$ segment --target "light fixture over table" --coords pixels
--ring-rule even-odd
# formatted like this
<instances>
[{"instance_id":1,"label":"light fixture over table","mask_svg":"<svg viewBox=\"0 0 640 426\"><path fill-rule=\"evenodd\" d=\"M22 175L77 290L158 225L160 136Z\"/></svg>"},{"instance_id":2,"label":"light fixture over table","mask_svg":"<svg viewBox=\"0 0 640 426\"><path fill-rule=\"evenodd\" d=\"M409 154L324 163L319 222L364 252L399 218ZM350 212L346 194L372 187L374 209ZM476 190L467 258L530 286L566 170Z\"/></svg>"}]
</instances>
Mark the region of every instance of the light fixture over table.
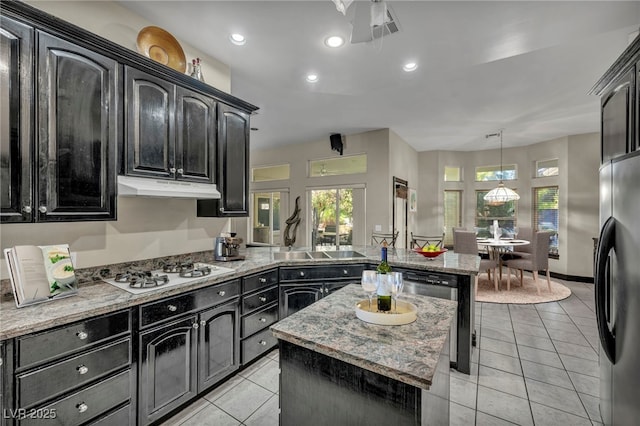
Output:
<instances>
[{"instance_id":1,"label":"light fixture over table","mask_svg":"<svg viewBox=\"0 0 640 426\"><path fill-rule=\"evenodd\" d=\"M488 192L484 197L484 199L488 204L495 205L499 205L511 201L519 200L520 196L513 190L504 186L502 179L503 170L502 157L502 138L503 128L497 133L489 134L485 136L487 138L495 136L500 136L500 177L501 179L497 187Z\"/></svg>"}]
</instances>

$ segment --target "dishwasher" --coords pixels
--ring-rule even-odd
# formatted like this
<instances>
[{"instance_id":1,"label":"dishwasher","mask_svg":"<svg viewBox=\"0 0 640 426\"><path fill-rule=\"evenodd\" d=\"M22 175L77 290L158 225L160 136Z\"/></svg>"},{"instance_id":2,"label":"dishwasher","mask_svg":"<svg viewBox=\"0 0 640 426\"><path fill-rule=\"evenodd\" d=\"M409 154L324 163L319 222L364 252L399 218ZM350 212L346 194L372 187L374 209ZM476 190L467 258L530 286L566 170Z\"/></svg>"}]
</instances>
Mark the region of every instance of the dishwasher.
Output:
<instances>
[{"instance_id":1,"label":"dishwasher","mask_svg":"<svg viewBox=\"0 0 640 426\"><path fill-rule=\"evenodd\" d=\"M407 270L393 269L403 273L404 288L402 292L405 294L415 294L456 301L459 301L458 292L458 277L450 274L431 272L420 272ZM450 337L450 361L452 365L457 365L458 355L458 313L454 318L451 326Z\"/></svg>"}]
</instances>

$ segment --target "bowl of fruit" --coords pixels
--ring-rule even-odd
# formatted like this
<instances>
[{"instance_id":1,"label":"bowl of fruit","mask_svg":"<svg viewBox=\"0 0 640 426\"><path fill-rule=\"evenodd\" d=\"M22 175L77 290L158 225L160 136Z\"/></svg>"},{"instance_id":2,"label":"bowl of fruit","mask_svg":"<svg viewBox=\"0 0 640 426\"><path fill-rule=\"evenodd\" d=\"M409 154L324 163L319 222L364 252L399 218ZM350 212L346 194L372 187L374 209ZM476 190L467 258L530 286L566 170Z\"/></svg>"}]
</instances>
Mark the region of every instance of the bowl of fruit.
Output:
<instances>
[{"instance_id":1,"label":"bowl of fruit","mask_svg":"<svg viewBox=\"0 0 640 426\"><path fill-rule=\"evenodd\" d=\"M442 248L435 244L425 245L425 246L421 248L415 248L414 251L428 258L432 259L438 256L447 251L447 248Z\"/></svg>"}]
</instances>

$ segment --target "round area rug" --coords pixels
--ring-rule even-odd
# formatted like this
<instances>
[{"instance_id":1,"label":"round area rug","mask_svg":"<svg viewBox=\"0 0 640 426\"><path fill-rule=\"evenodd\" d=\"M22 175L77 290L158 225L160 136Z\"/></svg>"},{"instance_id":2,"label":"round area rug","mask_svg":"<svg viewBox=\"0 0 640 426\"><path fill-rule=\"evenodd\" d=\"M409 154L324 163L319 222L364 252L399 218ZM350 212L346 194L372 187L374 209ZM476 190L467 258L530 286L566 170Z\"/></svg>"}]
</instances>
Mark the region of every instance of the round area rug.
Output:
<instances>
[{"instance_id":1,"label":"round area rug","mask_svg":"<svg viewBox=\"0 0 640 426\"><path fill-rule=\"evenodd\" d=\"M499 284L499 291L496 293L493 281L489 281L486 273L479 274L478 291L475 301L482 302L496 303L529 304L540 303L556 301L565 299L571 295L571 290L565 286L551 279L551 292L549 292L545 275L541 272L538 277L538 284L540 287L540 296L538 296L535 283L530 273L524 272L524 284L521 288L519 278L512 274L511 279L511 289L507 292L507 280L506 271L503 271L502 280Z\"/></svg>"}]
</instances>

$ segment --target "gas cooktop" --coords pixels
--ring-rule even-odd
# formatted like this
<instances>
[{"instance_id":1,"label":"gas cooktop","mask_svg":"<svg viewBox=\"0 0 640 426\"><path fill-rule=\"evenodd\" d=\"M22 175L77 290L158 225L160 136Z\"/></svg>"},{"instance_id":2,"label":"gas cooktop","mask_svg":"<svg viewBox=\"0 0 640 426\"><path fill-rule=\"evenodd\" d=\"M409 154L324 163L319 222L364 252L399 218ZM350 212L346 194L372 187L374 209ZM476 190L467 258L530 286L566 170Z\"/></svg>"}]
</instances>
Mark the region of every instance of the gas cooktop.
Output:
<instances>
[{"instance_id":1,"label":"gas cooktop","mask_svg":"<svg viewBox=\"0 0 640 426\"><path fill-rule=\"evenodd\" d=\"M121 274L117 274L114 278L102 280L108 283L130 293L137 294L160 290L178 285L187 284L201 279L205 277L215 277L235 272L234 269L213 265L201 263L194 263L192 264L167 265L162 269L146 271L142 270L132 270Z\"/></svg>"}]
</instances>

